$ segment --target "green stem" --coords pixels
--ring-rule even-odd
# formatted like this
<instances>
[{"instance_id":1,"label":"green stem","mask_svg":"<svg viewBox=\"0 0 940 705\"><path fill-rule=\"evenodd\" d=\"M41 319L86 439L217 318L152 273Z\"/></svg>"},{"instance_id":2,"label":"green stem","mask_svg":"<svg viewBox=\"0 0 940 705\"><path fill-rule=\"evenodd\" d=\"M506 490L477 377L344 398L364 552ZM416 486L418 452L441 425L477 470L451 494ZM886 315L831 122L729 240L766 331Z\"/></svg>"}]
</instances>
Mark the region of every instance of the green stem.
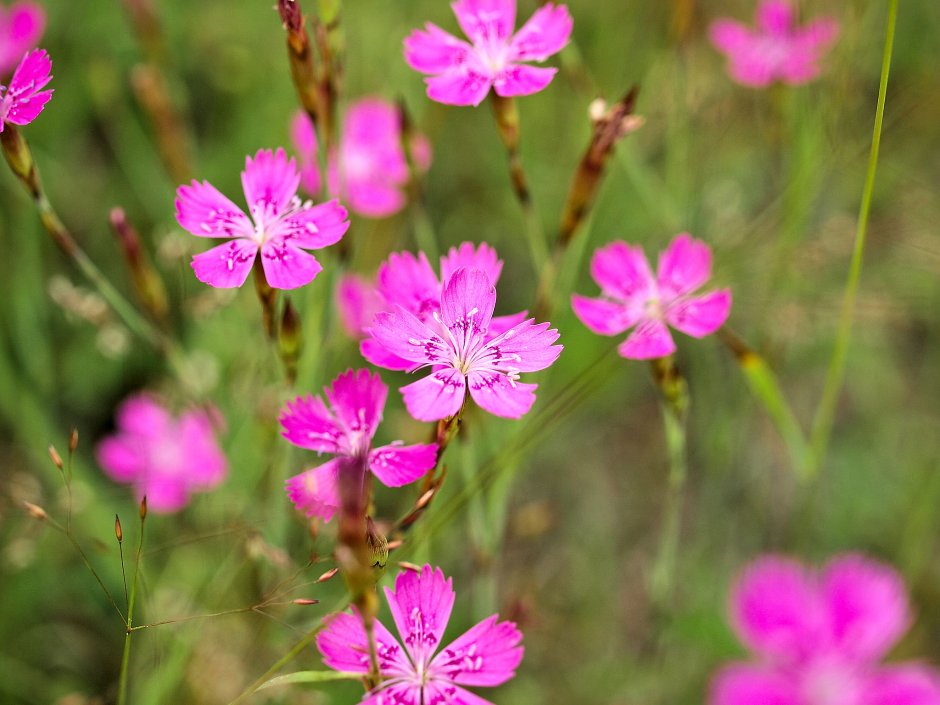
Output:
<instances>
[{"instance_id":1,"label":"green stem","mask_svg":"<svg viewBox=\"0 0 940 705\"><path fill-rule=\"evenodd\" d=\"M129 599L127 615L125 640L120 672L117 705L125 705L127 694L127 686L130 656L131 642L133 630L133 615L135 606L140 568L140 562L144 537L145 516L141 518L135 566L135 570Z\"/></svg>"},{"instance_id":2,"label":"green stem","mask_svg":"<svg viewBox=\"0 0 940 705\"><path fill-rule=\"evenodd\" d=\"M806 471L807 476L815 476L824 459L833 426L838 401L845 374L845 366L851 339L855 308L859 285L879 154L887 90L899 4L898 0L891 0L889 7L878 97L867 173L860 205L854 245L834 347L827 373L821 398L814 418L810 436L812 452Z\"/></svg>"}]
</instances>

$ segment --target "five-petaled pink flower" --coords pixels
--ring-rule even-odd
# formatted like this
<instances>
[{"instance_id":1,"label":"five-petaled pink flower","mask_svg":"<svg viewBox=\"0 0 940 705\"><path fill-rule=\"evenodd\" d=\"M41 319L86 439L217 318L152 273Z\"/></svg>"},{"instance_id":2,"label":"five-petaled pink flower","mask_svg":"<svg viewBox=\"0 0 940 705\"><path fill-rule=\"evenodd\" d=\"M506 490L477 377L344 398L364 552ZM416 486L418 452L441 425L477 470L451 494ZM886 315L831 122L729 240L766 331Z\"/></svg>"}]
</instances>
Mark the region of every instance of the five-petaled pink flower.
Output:
<instances>
[{"instance_id":1,"label":"five-petaled pink flower","mask_svg":"<svg viewBox=\"0 0 940 705\"><path fill-rule=\"evenodd\" d=\"M300 397L288 403L280 418L283 436L294 445L307 449L334 454L336 458L287 480L285 489L294 505L309 516L318 516L327 522L341 505L339 474L348 468L351 473L369 471L387 486L398 487L413 482L435 466L438 446L434 444L403 446L400 441L376 448L372 448L372 441L382 417L388 390L378 375L363 369L356 371L350 370L338 376L324 392L329 404L329 409L320 396Z\"/></svg>"},{"instance_id":2,"label":"five-petaled pink flower","mask_svg":"<svg viewBox=\"0 0 940 705\"><path fill-rule=\"evenodd\" d=\"M710 27L711 42L729 58L729 71L733 79L746 86L764 87L776 80L791 84L802 84L814 79L820 72L818 62L838 35L838 22L829 18L817 19L800 28L795 25L794 8L785 0L763 0L756 10L756 29L752 30L741 23L728 19L717 20Z\"/></svg>"},{"instance_id":3,"label":"five-petaled pink flower","mask_svg":"<svg viewBox=\"0 0 940 705\"><path fill-rule=\"evenodd\" d=\"M374 628L376 651L382 683L363 697L361 705L492 705L487 701L461 686L495 687L513 678L523 656L522 635L513 622L503 621L495 614L480 622L448 645L438 650L455 601L451 578L445 578L441 570L425 565L420 572L406 570L398 575L394 590L384 589L401 643L377 620ZM324 629L317 637L317 644L326 665L336 670L364 674L368 672L370 659L367 635L361 617L356 613L340 613L328 618Z\"/></svg>"},{"instance_id":4,"label":"five-petaled pink flower","mask_svg":"<svg viewBox=\"0 0 940 705\"><path fill-rule=\"evenodd\" d=\"M537 385L518 382L519 374L545 369L555 361L563 348L553 344L559 337L556 329L549 329L549 323L534 324L534 318L522 321L495 337L488 336L496 301L496 291L485 271L473 268L459 268L445 283L440 299L440 309L431 314L438 325L433 328L399 304L393 313L383 312L376 315L371 328L372 338L389 353L410 362L413 371L427 366L434 368L430 375L401 389L408 412L417 420L432 421L456 415L462 405L468 388L472 398L482 408L500 417L519 418L528 412L534 402Z\"/></svg>"},{"instance_id":5,"label":"five-petaled pink flower","mask_svg":"<svg viewBox=\"0 0 940 705\"><path fill-rule=\"evenodd\" d=\"M940 705L940 677L931 667L916 663L882 666L878 662L908 628L911 620L902 579L892 568L851 553L834 558L819 574L791 559L770 555L753 562L734 586L730 607L732 624L741 640L757 656L756 662L731 664L720 671L712 683L709 705Z\"/></svg>"},{"instance_id":6,"label":"five-petaled pink flower","mask_svg":"<svg viewBox=\"0 0 940 705\"><path fill-rule=\"evenodd\" d=\"M351 210L364 216L374 218L386 217L400 210L406 202L405 187L411 177L402 144L402 132L399 112L394 105L377 98L363 98L351 104L344 116L341 141L338 149L328 155L327 184L329 193L338 195ZM323 186L317 157L318 145L313 123L305 112L298 110L291 123L291 138L300 158L302 190L312 195L318 194ZM416 169L424 171L429 168L431 157L430 147L425 137L416 133L411 140L410 148Z\"/></svg>"},{"instance_id":7,"label":"five-petaled pink flower","mask_svg":"<svg viewBox=\"0 0 940 705\"><path fill-rule=\"evenodd\" d=\"M0 6L0 77L5 77L8 73L22 58L25 53L36 46L43 32L45 25L45 15L42 7L33 2L14 2L9 8Z\"/></svg>"},{"instance_id":8,"label":"five-petaled pink flower","mask_svg":"<svg viewBox=\"0 0 940 705\"><path fill-rule=\"evenodd\" d=\"M425 30L416 30L404 41L406 62L414 69L431 77L426 79L428 96L438 102L454 105L478 105L493 88L497 95L505 97L527 95L540 91L551 82L557 69L533 67L518 62L543 61L563 48L568 42L572 29L572 19L566 6L548 3L539 8L524 26L514 34L516 7L516 0L457 0L452 5L460 27L472 43L458 39L432 23L427 23Z\"/></svg>"},{"instance_id":9,"label":"five-petaled pink flower","mask_svg":"<svg viewBox=\"0 0 940 705\"><path fill-rule=\"evenodd\" d=\"M282 148L274 152L262 149L253 157L246 157L246 166L240 177L249 209L250 217L206 181L180 186L177 191L176 216L181 226L195 236L211 238L233 238L228 242L193 257L192 266L198 279L214 287L226 288L239 287L244 283L259 252L265 276L270 287L281 289L293 289L311 282L322 269L316 258L303 250L324 248L339 241L348 228L347 211L335 200L317 205L301 201L297 195L300 177L294 158L289 159Z\"/></svg>"},{"instance_id":10,"label":"five-petaled pink flower","mask_svg":"<svg viewBox=\"0 0 940 705\"><path fill-rule=\"evenodd\" d=\"M51 60L45 51L36 49L27 53L17 67L6 90L0 85L0 132L3 131L4 124L26 125L34 120L42 111L46 104L51 98L53 90L42 90L51 80Z\"/></svg>"},{"instance_id":11,"label":"five-petaled pink flower","mask_svg":"<svg viewBox=\"0 0 940 705\"><path fill-rule=\"evenodd\" d=\"M365 336L360 346L363 356L372 364L394 370L410 370L415 366L413 361L397 357L371 337L370 329L375 313L382 311L392 311L399 306L411 313L441 336L446 337L446 330L439 320L441 295L443 290L442 280L446 281L459 268L476 268L485 272L493 286L497 284L503 265L494 248L485 243L476 246L468 241L452 248L440 260L441 279L436 275L425 254L421 252L416 256L409 252L392 253L379 268L375 285L370 287L360 280L344 280L338 300L342 319L351 327L358 325L360 337ZM512 315L494 317L486 334L487 339L494 338L525 319L527 313L523 311Z\"/></svg>"},{"instance_id":12,"label":"five-petaled pink flower","mask_svg":"<svg viewBox=\"0 0 940 705\"><path fill-rule=\"evenodd\" d=\"M731 293L727 288L698 297L691 295L711 277L711 254L707 245L694 239L686 232L675 237L659 260L657 275L653 276L647 259L641 247L633 247L621 241L614 242L596 251L591 264L591 274L601 288L602 298L590 298L575 294L572 298L573 311L590 330L602 335L618 335L635 326L634 330L617 349L622 357L633 359L648 359L668 356L677 349L666 325L697 338L707 336L722 326L730 313Z\"/></svg>"},{"instance_id":13,"label":"five-petaled pink flower","mask_svg":"<svg viewBox=\"0 0 940 705\"><path fill-rule=\"evenodd\" d=\"M187 505L192 493L210 490L222 482L227 473L227 462L216 441L215 431L220 422L217 411L196 409L186 411L176 418L154 398L145 394L137 394L124 401L117 412L117 432L101 441L96 450L98 462L109 476L117 482L132 484L138 499L146 496L150 508L157 512L175 512Z\"/></svg>"}]
</instances>

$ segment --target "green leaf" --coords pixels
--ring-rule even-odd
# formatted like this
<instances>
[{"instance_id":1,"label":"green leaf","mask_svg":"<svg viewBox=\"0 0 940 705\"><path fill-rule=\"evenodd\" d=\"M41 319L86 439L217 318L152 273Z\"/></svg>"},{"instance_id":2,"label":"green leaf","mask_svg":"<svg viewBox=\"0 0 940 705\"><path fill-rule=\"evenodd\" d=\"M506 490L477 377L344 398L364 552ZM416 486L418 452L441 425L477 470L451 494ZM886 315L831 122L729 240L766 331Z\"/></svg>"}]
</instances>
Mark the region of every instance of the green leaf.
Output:
<instances>
[{"instance_id":1,"label":"green leaf","mask_svg":"<svg viewBox=\"0 0 940 705\"><path fill-rule=\"evenodd\" d=\"M301 671L276 677L266 682L257 689L259 690L276 686L303 683L322 683L341 680L358 680L362 678L364 674L359 673L336 671Z\"/></svg>"}]
</instances>

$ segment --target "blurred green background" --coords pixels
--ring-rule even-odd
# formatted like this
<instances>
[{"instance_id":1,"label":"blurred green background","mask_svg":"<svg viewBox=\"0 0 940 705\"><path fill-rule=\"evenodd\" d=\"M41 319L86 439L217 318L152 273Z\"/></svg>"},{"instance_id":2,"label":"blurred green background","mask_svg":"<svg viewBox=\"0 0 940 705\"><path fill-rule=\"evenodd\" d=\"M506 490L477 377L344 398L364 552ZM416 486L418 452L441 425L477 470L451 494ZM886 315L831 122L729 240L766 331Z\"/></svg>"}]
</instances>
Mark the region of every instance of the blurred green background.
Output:
<instances>
[{"instance_id":1,"label":"blurred green background","mask_svg":"<svg viewBox=\"0 0 940 705\"><path fill-rule=\"evenodd\" d=\"M710 675L722 662L744 655L724 619L728 582L746 561L764 551L783 551L818 563L838 551L858 550L895 564L908 580L918 620L895 654L940 662L940 467L940 242L940 102L935 67L940 5L929 0L902 2L855 333L830 450L815 483L798 483L780 435L746 385L734 357L716 338L680 341L679 364L690 386L689 467L674 592L654 608L647 588L663 520L667 464L658 397L646 365L607 354L618 341L592 335L563 304L551 316L567 350L547 374L531 417L519 423L471 413L462 439L448 450L449 477L439 498L394 559L435 562L454 578L459 601L448 638L494 610L521 623L527 654L516 679L484 697L503 704L639 705L703 703ZM179 622L138 631L133 639L129 703L228 703L300 639L343 596L340 581L308 584L331 566L332 524L314 537L280 490L285 478L318 461L279 440L273 421L287 395L275 351L265 342L253 291L212 291L193 278L187 259L204 245L179 229L173 215L174 182L162 165L150 121L131 90L131 76L146 56L120 1L50 2L44 46L54 59L54 99L36 122L25 129L51 200L78 240L120 290L134 296L107 220L110 207L120 205L140 231L168 287L175 334L186 354L182 379L110 314L40 228L32 203L9 172L0 176L0 433L0 700L6 703L104 703L115 697L125 629L67 539L26 514L22 502L33 502L64 522L69 500L45 449L52 442L64 455L71 427L80 431L72 492L74 532L120 605L124 597L112 514L122 515L127 548L136 543L136 505L128 489L109 482L94 463L93 444L112 428L115 405L141 387L160 392L176 403L211 399L228 421L222 442L232 465L227 482L174 517L149 517L138 622L149 623L255 605L279 585L323 603ZM544 230L554 234L572 174L591 134L587 106L599 94L613 101L638 83L645 127L625 139L610 162L592 219L575 245L583 250L573 289L594 295L586 264L592 249L617 238L644 245L651 257L686 229L714 247L716 283L735 292L730 325L774 367L804 429L813 417L832 347L868 156L884 34L886 3L829 0L803 4L804 16L834 15L843 28L821 79L803 88L756 91L734 85L705 36L709 21L724 14L750 22L751 1L570 1L575 37L550 88L521 102L522 154ZM366 93L404 101L435 152L425 186L428 215L442 249L466 240L491 242L505 261L497 313L530 307L536 282L490 108L448 108L426 100L421 79L401 58L401 39L428 20L457 32L448 4L426 0L344 0L341 20L346 42L344 102ZM162 0L157 6L171 91L191 130L193 172L241 203L239 175L246 153L287 144L288 119L297 106L279 18L270 0ZM315 391L362 358L337 327L330 293L343 266L368 275L391 250L415 248L411 211L379 222L353 216L348 265L326 252L322 276L295 297L306 335L297 392ZM350 703L362 689L338 686L266 689L249 702ZM429 431L409 418L393 392L379 440L420 441ZM416 491L380 489L378 514L392 520L410 507ZM283 671L321 667L311 646ZM382 372L391 387L401 386L406 376ZM520 21L537 6L521 0Z\"/></svg>"}]
</instances>

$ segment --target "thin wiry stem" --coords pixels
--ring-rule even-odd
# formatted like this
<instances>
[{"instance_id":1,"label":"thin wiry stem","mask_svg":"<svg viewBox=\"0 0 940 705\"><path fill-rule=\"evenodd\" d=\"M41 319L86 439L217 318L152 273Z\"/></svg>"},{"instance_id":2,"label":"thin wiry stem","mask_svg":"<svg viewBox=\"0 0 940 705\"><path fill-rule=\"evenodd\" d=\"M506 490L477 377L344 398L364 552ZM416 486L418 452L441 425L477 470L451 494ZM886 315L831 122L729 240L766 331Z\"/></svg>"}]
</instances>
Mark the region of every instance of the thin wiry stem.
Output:
<instances>
[{"instance_id":1,"label":"thin wiry stem","mask_svg":"<svg viewBox=\"0 0 940 705\"><path fill-rule=\"evenodd\" d=\"M850 345L861 272L880 148L887 90L897 19L899 0L891 0L889 6L879 88L868 167L860 205L854 245L834 347L827 373L821 398L815 414L810 437L812 450L806 475L815 476L824 459L834 422L837 404L844 379L846 361Z\"/></svg>"},{"instance_id":2,"label":"thin wiry stem","mask_svg":"<svg viewBox=\"0 0 940 705\"><path fill-rule=\"evenodd\" d=\"M146 512L146 497L141 501L141 506L138 544L135 559L135 570L129 599L126 626L125 641L120 671L117 705L125 705L127 696L127 689L131 642L133 630L133 614L136 600L144 535Z\"/></svg>"}]
</instances>

